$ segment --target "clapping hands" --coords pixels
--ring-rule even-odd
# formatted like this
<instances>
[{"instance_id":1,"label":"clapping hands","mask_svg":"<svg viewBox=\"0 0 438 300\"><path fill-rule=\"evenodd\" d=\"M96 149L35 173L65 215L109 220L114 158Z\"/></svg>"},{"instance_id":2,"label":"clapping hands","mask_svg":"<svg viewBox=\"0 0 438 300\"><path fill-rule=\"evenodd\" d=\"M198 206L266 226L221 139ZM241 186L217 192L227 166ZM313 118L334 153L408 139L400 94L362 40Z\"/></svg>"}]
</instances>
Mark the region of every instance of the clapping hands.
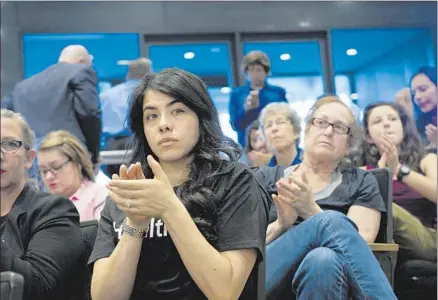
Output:
<instances>
[{"instance_id":1,"label":"clapping hands","mask_svg":"<svg viewBox=\"0 0 438 300\"><path fill-rule=\"evenodd\" d=\"M147 228L151 217L163 218L165 214L177 206L180 202L174 191L172 186L169 181L167 176L162 169L160 165L150 154L147 158L148 164L155 176L153 179L146 179L143 173L141 163L132 164L129 169L124 165L120 168L120 175L113 175L112 179L107 185L109 191L109 195L119 208L125 212L131 222L143 228Z\"/></svg>"}]
</instances>

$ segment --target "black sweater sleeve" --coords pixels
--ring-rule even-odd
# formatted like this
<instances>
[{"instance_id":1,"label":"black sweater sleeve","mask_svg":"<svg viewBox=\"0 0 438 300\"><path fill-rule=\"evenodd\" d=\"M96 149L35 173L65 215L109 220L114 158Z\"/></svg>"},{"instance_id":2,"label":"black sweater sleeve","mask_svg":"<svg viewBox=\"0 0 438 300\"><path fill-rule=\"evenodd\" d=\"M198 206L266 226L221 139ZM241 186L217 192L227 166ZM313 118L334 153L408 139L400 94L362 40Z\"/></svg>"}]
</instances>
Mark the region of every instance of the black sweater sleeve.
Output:
<instances>
[{"instance_id":1,"label":"black sweater sleeve","mask_svg":"<svg viewBox=\"0 0 438 300\"><path fill-rule=\"evenodd\" d=\"M28 244L24 246L24 255L19 255L13 251L11 245L2 238L1 247L1 262L0 267L1 271L11 271L23 275L25 288L24 293L24 299L40 300L55 299L64 292L63 290L70 284L71 276L81 263L85 264L83 257L83 245L79 222L79 215L73 204L67 199L59 197L50 197L47 202L42 199L45 203L27 212L26 221L29 225L27 231Z\"/></svg>"}]
</instances>

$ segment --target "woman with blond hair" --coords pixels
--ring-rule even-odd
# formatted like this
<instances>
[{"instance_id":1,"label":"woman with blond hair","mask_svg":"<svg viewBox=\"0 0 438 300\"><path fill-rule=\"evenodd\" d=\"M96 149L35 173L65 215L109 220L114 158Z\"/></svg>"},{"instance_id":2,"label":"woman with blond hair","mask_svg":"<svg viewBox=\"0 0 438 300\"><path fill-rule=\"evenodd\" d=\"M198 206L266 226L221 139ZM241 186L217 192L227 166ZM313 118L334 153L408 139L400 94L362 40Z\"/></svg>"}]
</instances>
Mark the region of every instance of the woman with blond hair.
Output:
<instances>
[{"instance_id":1,"label":"woman with blond hair","mask_svg":"<svg viewBox=\"0 0 438 300\"><path fill-rule=\"evenodd\" d=\"M41 177L48 192L54 194L68 198L73 201L80 215L80 221L85 221L100 218L100 213L103 208L108 193L106 187L95 183L95 178L91 161L88 152L78 139L70 133L66 131L61 130L51 132L44 138L40 145L38 153L38 166Z\"/></svg>"}]
</instances>

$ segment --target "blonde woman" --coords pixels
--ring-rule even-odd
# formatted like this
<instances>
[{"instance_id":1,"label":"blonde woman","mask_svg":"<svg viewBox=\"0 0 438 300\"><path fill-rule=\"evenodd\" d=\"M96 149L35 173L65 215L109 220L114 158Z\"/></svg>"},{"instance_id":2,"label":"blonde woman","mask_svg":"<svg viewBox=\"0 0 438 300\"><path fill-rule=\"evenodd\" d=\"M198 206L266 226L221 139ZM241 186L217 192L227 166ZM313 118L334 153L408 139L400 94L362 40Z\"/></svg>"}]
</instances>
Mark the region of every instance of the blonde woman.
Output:
<instances>
[{"instance_id":1,"label":"blonde woman","mask_svg":"<svg viewBox=\"0 0 438 300\"><path fill-rule=\"evenodd\" d=\"M49 133L43 140L38 151L38 165L39 171L48 192L57 195L69 198L74 204L79 212L81 222L94 219L99 219L108 193L106 187L95 183L95 176L93 172L92 164L86 149L75 136L66 131L61 130Z\"/></svg>"}]
</instances>

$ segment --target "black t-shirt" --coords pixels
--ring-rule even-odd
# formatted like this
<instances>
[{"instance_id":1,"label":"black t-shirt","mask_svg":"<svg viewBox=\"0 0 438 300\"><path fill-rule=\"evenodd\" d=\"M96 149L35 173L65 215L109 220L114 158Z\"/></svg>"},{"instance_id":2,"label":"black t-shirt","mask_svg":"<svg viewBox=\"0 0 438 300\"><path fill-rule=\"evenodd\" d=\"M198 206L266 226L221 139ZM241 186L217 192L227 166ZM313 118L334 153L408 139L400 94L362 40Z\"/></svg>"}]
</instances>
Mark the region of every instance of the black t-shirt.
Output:
<instances>
[{"instance_id":1,"label":"black t-shirt","mask_svg":"<svg viewBox=\"0 0 438 300\"><path fill-rule=\"evenodd\" d=\"M0 236L2 235L4 231L4 227L7 219L7 215L3 216L0 216Z\"/></svg>"},{"instance_id":2,"label":"black t-shirt","mask_svg":"<svg viewBox=\"0 0 438 300\"><path fill-rule=\"evenodd\" d=\"M356 205L372 208L384 213L386 212L386 208L383 199L381 195L377 181L373 174L359 168L354 168L342 171L342 182L327 196L316 200L317 204L321 207L322 210L334 210L346 214L351 206ZM276 220L276 210L275 205L272 205L270 213L270 223ZM271 188L276 187L271 183L277 180L275 172L265 173L270 174L271 178L265 181L270 183ZM300 219L298 221L299 224Z\"/></svg>"},{"instance_id":3,"label":"black t-shirt","mask_svg":"<svg viewBox=\"0 0 438 300\"><path fill-rule=\"evenodd\" d=\"M210 188L217 199L217 240L214 247L220 252L241 249L256 249L258 258L254 268L239 299L256 300L257 280L257 265L263 258L268 218L268 204L269 196L250 170L242 164L235 162L230 171L219 175ZM159 219L152 219L147 236L143 242L133 291L130 299L152 299L156 300L163 299L206 299L194 282L184 265L163 221ZM113 251L122 235L122 223L125 216L109 198L102 212L95 244L89 262L90 264L101 258L109 257ZM230 166L231 161L224 164Z\"/></svg>"}]
</instances>

